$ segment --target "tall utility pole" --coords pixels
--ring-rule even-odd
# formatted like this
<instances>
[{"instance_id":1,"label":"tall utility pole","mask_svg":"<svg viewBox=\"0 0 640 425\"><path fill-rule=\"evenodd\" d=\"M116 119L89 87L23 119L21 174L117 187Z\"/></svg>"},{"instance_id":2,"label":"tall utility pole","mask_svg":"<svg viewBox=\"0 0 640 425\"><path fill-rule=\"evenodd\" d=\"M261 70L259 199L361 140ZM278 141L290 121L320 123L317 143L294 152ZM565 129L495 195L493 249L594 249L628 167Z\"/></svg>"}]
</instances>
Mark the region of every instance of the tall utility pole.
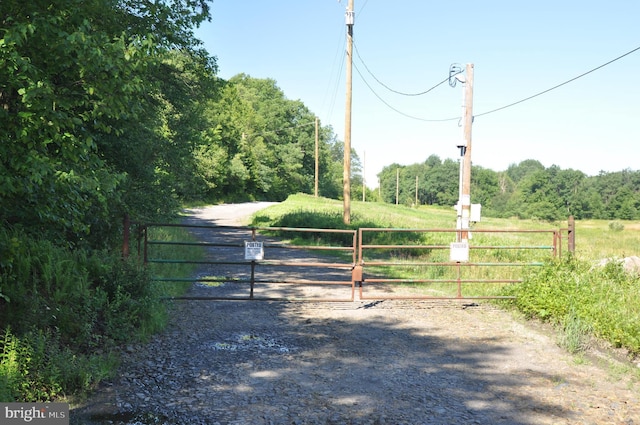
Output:
<instances>
[{"instance_id":1,"label":"tall utility pole","mask_svg":"<svg viewBox=\"0 0 640 425\"><path fill-rule=\"evenodd\" d=\"M470 186L471 188L471 156L473 113L473 94L474 64L466 64L465 76L466 78L464 84L465 94L464 133L463 137L465 142L464 155L462 161L462 184L460 204L461 213L460 224L460 237L462 241L469 241L468 231L470 223L471 209Z\"/></svg>"},{"instance_id":2,"label":"tall utility pole","mask_svg":"<svg viewBox=\"0 0 640 425\"><path fill-rule=\"evenodd\" d=\"M318 197L319 170L319 120L316 116L315 123L315 186L314 191L315 197Z\"/></svg>"},{"instance_id":3,"label":"tall utility pole","mask_svg":"<svg viewBox=\"0 0 640 425\"><path fill-rule=\"evenodd\" d=\"M345 224L350 224L351 219L350 208L351 210L350 193L351 187L350 183L351 165L351 121L352 99L352 66L354 11L354 0L349 0L346 14L347 36L346 74L346 97L345 120L344 160L343 181L343 199L344 201L343 220Z\"/></svg>"}]
</instances>

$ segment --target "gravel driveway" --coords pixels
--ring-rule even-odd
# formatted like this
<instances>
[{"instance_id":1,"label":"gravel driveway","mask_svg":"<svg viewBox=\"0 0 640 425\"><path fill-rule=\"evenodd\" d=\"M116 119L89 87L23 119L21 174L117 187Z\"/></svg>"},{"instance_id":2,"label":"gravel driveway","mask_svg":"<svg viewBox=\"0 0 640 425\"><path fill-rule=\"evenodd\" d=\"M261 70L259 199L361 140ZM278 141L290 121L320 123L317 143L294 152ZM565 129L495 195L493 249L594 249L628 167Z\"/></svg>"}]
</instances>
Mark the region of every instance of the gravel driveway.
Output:
<instances>
[{"instance_id":1,"label":"gravel driveway","mask_svg":"<svg viewBox=\"0 0 640 425\"><path fill-rule=\"evenodd\" d=\"M543 328L520 320L488 304L465 304L460 302L396 301L326 303L206 301L177 301L172 306L172 320L167 330L145 345L127 346L119 377L104 385L85 407L72 411L72 423L111 424L517 424L640 424L640 392L625 376L621 365L606 357L577 359L558 348L555 337ZM230 205L190 211L193 218L201 220L220 219L218 224L237 225L239 220L263 204L242 205L242 213L233 212ZM194 286L194 293L219 290Z\"/></svg>"}]
</instances>

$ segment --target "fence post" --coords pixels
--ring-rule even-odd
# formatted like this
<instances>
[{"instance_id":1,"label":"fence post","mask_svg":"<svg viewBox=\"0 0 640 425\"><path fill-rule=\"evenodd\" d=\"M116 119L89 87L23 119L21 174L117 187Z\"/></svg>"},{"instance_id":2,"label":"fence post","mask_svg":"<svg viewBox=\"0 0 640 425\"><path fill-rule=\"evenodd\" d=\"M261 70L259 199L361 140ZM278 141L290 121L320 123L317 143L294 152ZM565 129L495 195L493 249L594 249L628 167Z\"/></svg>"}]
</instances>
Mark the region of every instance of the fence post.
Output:
<instances>
[{"instance_id":1,"label":"fence post","mask_svg":"<svg viewBox=\"0 0 640 425\"><path fill-rule=\"evenodd\" d=\"M128 214L125 214L123 220L123 236L122 257L126 259L129 257L130 249L129 251L130 231L130 218Z\"/></svg>"},{"instance_id":2,"label":"fence post","mask_svg":"<svg viewBox=\"0 0 640 425\"><path fill-rule=\"evenodd\" d=\"M573 215L570 215L568 221L568 249L571 254L575 254L575 220Z\"/></svg>"}]
</instances>

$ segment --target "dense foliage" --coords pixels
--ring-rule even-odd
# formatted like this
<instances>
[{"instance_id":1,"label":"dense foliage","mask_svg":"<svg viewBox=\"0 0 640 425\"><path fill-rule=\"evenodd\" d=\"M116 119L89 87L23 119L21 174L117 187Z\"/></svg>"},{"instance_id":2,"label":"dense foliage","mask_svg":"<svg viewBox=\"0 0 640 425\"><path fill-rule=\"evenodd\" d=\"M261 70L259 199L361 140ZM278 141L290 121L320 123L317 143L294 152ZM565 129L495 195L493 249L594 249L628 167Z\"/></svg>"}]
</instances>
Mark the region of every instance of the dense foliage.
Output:
<instances>
[{"instance_id":1,"label":"dense foliage","mask_svg":"<svg viewBox=\"0 0 640 425\"><path fill-rule=\"evenodd\" d=\"M24 226L27 231L73 245L87 243L92 247L104 247L104 241L118 236L118 224L126 212L136 219L155 219L173 214L183 200L282 200L291 192L312 192L314 187L315 149L315 117L301 102L288 100L272 80L258 80L242 75L226 82L216 78L216 60L201 49L191 29L209 17L206 1L168 0L150 3L137 0L30 2L5 0L0 8L0 135L0 222ZM330 128L320 127L320 191L327 196L337 196L341 187L341 148Z\"/></svg>"},{"instance_id":2,"label":"dense foliage","mask_svg":"<svg viewBox=\"0 0 640 425\"><path fill-rule=\"evenodd\" d=\"M608 173L602 172L596 176L588 176L581 172L572 169L564 170L556 166L546 168L537 160L526 160L508 167L506 171L497 172L474 165L471 175L471 196L473 202L482 204L483 215L493 217L504 217L533 218L551 221L565 219L571 214L577 219L618 219L627 220L640 219L640 171L626 170ZM410 205L416 202L416 177L418 177L417 203L424 205L452 206L457 202L459 194L459 164L451 159L441 160L436 156L430 156L425 162L406 166L395 164L385 167L380 174L382 201L396 203L396 177L399 176L398 193L398 203Z\"/></svg>"},{"instance_id":3,"label":"dense foliage","mask_svg":"<svg viewBox=\"0 0 640 425\"><path fill-rule=\"evenodd\" d=\"M27 401L47 400L84 391L110 373L108 366L112 361L109 353L114 347L129 342L133 336L149 335L163 323L163 309L145 271L137 261L124 261L120 256L97 250L91 252L57 246L50 241L29 237L18 231L2 231L0 235L0 279L2 292L0 306L0 322L3 326L0 336L0 401L20 400Z\"/></svg>"},{"instance_id":4,"label":"dense foliage","mask_svg":"<svg viewBox=\"0 0 640 425\"><path fill-rule=\"evenodd\" d=\"M532 317L559 325L568 333L572 332L586 337L595 336L610 343L615 347L626 348L632 356L638 356L640 352L640 332L638 306L640 302L640 293L637 288L640 284L640 275L625 272L621 264L613 261L601 267L594 267L592 263L571 259L548 264L542 270L529 273L522 284L511 286L505 290L505 294L516 296L515 306L528 317ZM578 352L580 348L579 344L574 347Z\"/></svg>"},{"instance_id":5,"label":"dense foliage","mask_svg":"<svg viewBox=\"0 0 640 425\"><path fill-rule=\"evenodd\" d=\"M216 99L210 102L206 111L209 124L206 140L198 146L195 153L199 183L198 189L189 195L195 199L212 201L255 200L284 200L290 193L313 193L315 181L315 117L301 101L288 100L272 79L255 79L242 74L222 83ZM322 196L338 198L342 193L342 176L343 144L339 142L330 127L320 127L318 132L319 192ZM359 161L357 155L352 151L353 160L352 173L359 179Z\"/></svg>"}]
</instances>

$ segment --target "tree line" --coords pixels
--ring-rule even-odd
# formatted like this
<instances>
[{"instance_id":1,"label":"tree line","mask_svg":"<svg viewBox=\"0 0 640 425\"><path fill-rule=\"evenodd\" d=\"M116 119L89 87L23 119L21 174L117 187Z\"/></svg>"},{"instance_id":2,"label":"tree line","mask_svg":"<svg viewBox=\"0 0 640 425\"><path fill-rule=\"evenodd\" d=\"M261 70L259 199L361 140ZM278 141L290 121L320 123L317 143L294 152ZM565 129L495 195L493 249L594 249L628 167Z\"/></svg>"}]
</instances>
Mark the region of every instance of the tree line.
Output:
<instances>
[{"instance_id":1,"label":"tree line","mask_svg":"<svg viewBox=\"0 0 640 425\"><path fill-rule=\"evenodd\" d=\"M544 167L539 161L530 159L511 165L504 171L496 171L472 165L471 180L471 202L482 204L482 215L501 218L516 217L526 219L538 219L552 221L565 219L571 214L577 219L635 220L640 218L640 172L627 169L617 172L601 172L595 176L588 176L583 172L571 169L562 169L555 165ZM451 159L442 160L433 154L423 162L405 166L394 164L385 167L378 176L380 183L379 194L383 202L396 202L407 205L418 203L422 205L454 206L459 199L459 163Z\"/></svg>"}]
</instances>

